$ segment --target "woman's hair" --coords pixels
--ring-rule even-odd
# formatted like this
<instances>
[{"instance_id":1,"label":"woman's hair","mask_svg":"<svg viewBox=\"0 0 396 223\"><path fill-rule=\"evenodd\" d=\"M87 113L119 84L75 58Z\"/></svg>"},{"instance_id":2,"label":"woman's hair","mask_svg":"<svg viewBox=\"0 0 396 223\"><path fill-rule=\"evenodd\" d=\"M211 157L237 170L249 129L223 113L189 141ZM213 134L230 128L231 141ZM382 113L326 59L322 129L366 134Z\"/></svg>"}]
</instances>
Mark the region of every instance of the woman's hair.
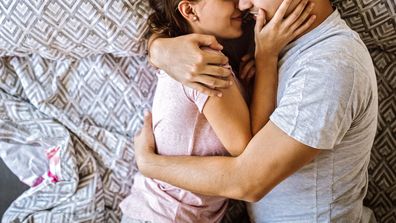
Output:
<instances>
[{"instance_id":1,"label":"woman's hair","mask_svg":"<svg viewBox=\"0 0 396 223\"><path fill-rule=\"evenodd\" d=\"M149 3L154 12L150 15L148 20L150 32L162 35L166 35L170 37L174 37L190 33L190 28L188 23L178 10L178 6L179 2L184 0L149 0ZM194 1L196 0L189 0Z\"/></svg>"}]
</instances>

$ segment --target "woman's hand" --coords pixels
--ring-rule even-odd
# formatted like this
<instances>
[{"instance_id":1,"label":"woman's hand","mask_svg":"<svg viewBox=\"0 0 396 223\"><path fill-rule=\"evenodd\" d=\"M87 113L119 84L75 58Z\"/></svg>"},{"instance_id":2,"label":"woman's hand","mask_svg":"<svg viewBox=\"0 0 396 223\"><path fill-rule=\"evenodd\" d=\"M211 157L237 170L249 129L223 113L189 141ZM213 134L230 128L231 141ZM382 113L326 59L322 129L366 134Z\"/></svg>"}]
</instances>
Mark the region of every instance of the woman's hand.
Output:
<instances>
[{"instance_id":1,"label":"woman's hand","mask_svg":"<svg viewBox=\"0 0 396 223\"><path fill-rule=\"evenodd\" d=\"M315 15L309 15L315 5L307 0L302 0L297 6L292 13L285 18L286 12L293 0L284 0L272 19L266 25L266 20L264 10L260 9L256 19L255 32L256 49L255 53L256 59L260 58L261 60L265 60L269 58L277 58L282 49L290 42L303 33L312 25L316 17Z\"/></svg>"},{"instance_id":2,"label":"woman's hand","mask_svg":"<svg viewBox=\"0 0 396 223\"><path fill-rule=\"evenodd\" d=\"M244 55L241 59L241 63L239 69L239 78L245 87L246 89L247 87L254 76L256 72L255 59L254 54L252 53L251 53Z\"/></svg>"},{"instance_id":3,"label":"woman's hand","mask_svg":"<svg viewBox=\"0 0 396 223\"><path fill-rule=\"evenodd\" d=\"M173 78L184 85L192 88L210 96L221 96L221 89L230 87L231 82L231 71L228 69L221 66L228 63L228 58L220 52L223 48L217 41L215 37L207 35L193 34L172 38L157 38L151 41L149 48L150 62L155 66L163 70ZM201 47L209 47L215 50L213 51L206 51L201 49Z\"/></svg>"}]
</instances>

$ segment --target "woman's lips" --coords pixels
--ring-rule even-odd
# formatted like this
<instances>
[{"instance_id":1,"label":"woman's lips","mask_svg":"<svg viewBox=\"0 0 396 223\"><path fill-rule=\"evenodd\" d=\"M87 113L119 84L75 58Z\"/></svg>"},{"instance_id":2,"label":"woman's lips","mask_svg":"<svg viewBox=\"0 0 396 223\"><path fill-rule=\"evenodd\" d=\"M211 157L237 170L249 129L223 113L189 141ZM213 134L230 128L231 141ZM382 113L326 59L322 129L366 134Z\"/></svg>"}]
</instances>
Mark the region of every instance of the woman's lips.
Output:
<instances>
[{"instance_id":1,"label":"woman's lips","mask_svg":"<svg viewBox=\"0 0 396 223\"><path fill-rule=\"evenodd\" d=\"M240 15L232 17L231 19L234 20L242 20L242 14L240 14Z\"/></svg>"}]
</instances>

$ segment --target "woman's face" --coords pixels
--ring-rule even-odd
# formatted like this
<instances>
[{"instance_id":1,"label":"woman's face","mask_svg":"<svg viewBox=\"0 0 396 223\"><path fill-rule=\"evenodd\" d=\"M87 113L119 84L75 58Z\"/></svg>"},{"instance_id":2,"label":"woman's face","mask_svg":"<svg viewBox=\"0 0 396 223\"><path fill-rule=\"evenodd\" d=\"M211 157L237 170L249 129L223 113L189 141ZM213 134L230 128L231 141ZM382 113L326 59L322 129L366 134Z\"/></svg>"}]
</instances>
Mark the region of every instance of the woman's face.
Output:
<instances>
[{"instance_id":1,"label":"woman's face","mask_svg":"<svg viewBox=\"0 0 396 223\"><path fill-rule=\"evenodd\" d=\"M242 12L237 8L238 4L237 0L201 0L194 4L195 12L199 21L193 22L192 27L194 32L205 34L210 34L220 38L226 39L239 38L242 34Z\"/></svg>"}]
</instances>

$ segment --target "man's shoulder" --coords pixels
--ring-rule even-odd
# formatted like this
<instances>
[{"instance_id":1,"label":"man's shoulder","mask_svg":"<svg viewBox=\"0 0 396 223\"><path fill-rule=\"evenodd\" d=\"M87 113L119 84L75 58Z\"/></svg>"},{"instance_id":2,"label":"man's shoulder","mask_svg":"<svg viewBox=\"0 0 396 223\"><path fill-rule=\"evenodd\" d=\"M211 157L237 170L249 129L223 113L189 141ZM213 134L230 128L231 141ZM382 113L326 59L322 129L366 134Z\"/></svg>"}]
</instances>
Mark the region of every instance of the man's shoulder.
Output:
<instances>
[{"instance_id":1,"label":"man's shoulder","mask_svg":"<svg viewBox=\"0 0 396 223\"><path fill-rule=\"evenodd\" d=\"M368 50L359 37L352 32L346 32L336 33L331 36L319 39L313 44L308 47L301 49L296 56L295 66L299 67L313 74L317 72L333 76L338 74L345 78L345 75L350 75L358 73L364 74L373 73L372 59L371 58Z\"/></svg>"},{"instance_id":2,"label":"man's shoulder","mask_svg":"<svg viewBox=\"0 0 396 223\"><path fill-rule=\"evenodd\" d=\"M369 57L369 53L365 45L358 34L349 27L340 17L339 19L335 19L330 23L325 24L317 30L313 30L304 37L302 41L295 41L297 42L294 47L298 49L297 52L299 60L317 60L333 58L326 63L335 63L339 61L351 60L351 62L357 61Z\"/></svg>"},{"instance_id":3,"label":"man's shoulder","mask_svg":"<svg viewBox=\"0 0 396 223\"><path fill-rule=\"evenodd\" d=\"M359 60L365 54L369 57L369 53L365 45L351 33L345 33L323 38L324 39L318 39L317 42L299 52L300 56L299 57L300 59L319 60L323 58L333 58L327 62L331 63L339 61L352 60ZM360 52L360 54L356 54L356 52Z\"/></svg>"}]
</instances>

